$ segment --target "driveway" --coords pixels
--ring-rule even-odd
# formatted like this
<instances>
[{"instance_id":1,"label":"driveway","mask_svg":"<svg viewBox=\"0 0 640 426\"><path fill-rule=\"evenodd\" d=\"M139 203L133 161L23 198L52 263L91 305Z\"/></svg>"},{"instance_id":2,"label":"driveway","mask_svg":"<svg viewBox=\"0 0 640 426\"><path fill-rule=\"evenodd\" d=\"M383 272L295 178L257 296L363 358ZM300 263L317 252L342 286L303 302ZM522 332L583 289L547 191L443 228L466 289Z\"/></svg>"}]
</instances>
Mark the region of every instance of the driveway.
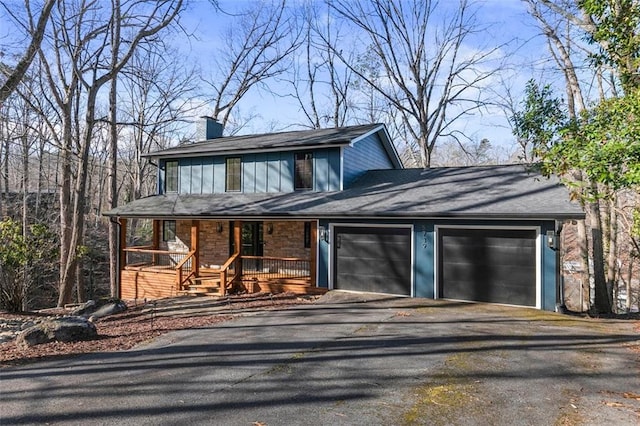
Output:
<instances>
[{"instance_id":1,"label":"driveway","mask_svg":"<svg viewBox=\"0 0 640 426\"><path fill-rule=\"evenodd\" d=\"M296 306L281 310L253 313L207 328L173 332L133 351L96 354L0 370L0 425L32 424L205 425L325 425L478 424L511 425L638 424L640 417L640 363L638 349L640 335L631 322L586 320L529 309L418 299L347 295L331 292L319 303Z\"/></svg>"}]
</instances>

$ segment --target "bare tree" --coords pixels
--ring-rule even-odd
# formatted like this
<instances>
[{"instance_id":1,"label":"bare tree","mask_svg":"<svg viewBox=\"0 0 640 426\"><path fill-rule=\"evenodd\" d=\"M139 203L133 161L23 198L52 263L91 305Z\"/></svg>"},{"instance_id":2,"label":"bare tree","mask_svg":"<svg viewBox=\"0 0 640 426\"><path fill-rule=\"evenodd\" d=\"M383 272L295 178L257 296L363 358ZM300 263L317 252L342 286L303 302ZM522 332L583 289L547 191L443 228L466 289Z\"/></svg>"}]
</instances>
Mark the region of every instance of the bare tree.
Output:
<instances>
[{"instance_id":1,"label":"bare tree","mask_svg":"<svg viewBox=\"0 0 640 426\"><path fill-rule=\"evenodd\" d=\"M449 7L436 1L422 0L399 2L391 0L371 0L364 2L352 2L345 0L334 0L329 3L335 12L363 31L367 40L365 48L369 50L381 67L378 78L366 74L357 64L351 64L343 54L340 46L333 47L345 64L380 94L390 107L400 111L404 126L415 142L422 167L430 167L432 150L440 138L457 137L454 123L461 118L478 111L485 103L479 90L498 69L489 63L497 56L498 47L465 52L464 45L473 35L482 30L478 24L473 6L467 0L461 0L456 7ZM437 25L441 16L447 16L441 25Z\"/></svg>"},{"instance_id":2,"label":"bare tree","mask_svg":"<svg viewBox=\"0 0 640 426\"><path fill-rule=\"evenodd\" d=\"M264 2L254 3L238 15L238 20L233 22L223 37L227 42L217 53L211 76L204 81L213 91L212 101L213 106L211 115L219 120L222 125L226 126L236 106L251 88L261 85L267 80L283 74L290 66L286 61L300 44L301 33L296 24L295 17L287 14L286 0L280 0L270 3Z\"/></svg>"},{"instance_id":3,"label":"bare tree","mask_svg":"<svg viewBox=\"0 0 640 426\"><path fill-rule=\"evenodd\" d=\"M29 0L25 1L28 18L24 28L28 33L30 37L30 42L21 58L8 74L6 79L0 88L0 103L1 105L12 93L16 89L32 62L36 56L41 44L51 12L57 0L48 0L42 5L42 9L38 18L37 22L29 6ZM4 2L0 2L0 5L11 15L15 16L15 13Z\"/></svg>"},{"instance_id":4,"label":"bare tree","mask_svg":"<svg viewBox=\"0 0 640 426\"><path fill-rule=\"evenodd\" d=\"M332 47L338 44L337 40L343 39L343 30L328 12L331 10L320 10L318 4L311 2L303 10L304 41L299 54L300 59L292 62L291 80L289 82L293 88L292 96L298 103L300 110L307 121L302 125L314 128L319 128L328 126L337 127L344 126L349 119L350 114L355 107L351 102L355 75L349 68L343 65Z\"/></svg>"},{"instance_id":5,"label":"bare tree","mask_svg":"<svg viewBox=\"0 0 640 426\"><path fill-rule=\"evenodd\" d=\"M46 37L47 44L40 47L40 56L48 85L61 116L61 136L60 221L61 246L60 255L60 276L58 306L70 302L74 285L79 277L78 270L83 249L87 186L90 148L96 123L96 107L98 92L122 70L140 44L148 42L160 31L168 26L182 8L182 0L168 0L145 4L133 0L124 2L115 1L107 7L103 4L79 0L75 2L60 2L52 15L50 30ZM114 38L113 33L120 33L122 37Z\"/></svg>"}]
</instances>

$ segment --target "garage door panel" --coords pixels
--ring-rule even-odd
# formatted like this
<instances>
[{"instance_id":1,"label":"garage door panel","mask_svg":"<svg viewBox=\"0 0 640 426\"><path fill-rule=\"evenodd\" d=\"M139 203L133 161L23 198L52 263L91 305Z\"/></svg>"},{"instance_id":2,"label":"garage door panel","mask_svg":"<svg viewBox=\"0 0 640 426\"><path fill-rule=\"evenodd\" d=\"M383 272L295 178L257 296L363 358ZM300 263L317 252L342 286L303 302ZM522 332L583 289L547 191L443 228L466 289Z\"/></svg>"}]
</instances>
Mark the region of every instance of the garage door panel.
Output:
<instances>
[{"instance_id":1,"label":"garage door panel","mask_svg":"<svg viewBox=\"0 0 640 426\"><path fill-rule=\"evenodd\" d=\"M348 290L411 295L411 228L336 227L334 231L334 288Z\"/></svg>"},{"instance_id":2,"label":"garage door panel","mask_svg":"<svg viewBox=\"0 0 640 426\"><path fill-rule=\"evenodd\" d=\"M439 231L439 289L441 297L454 299L533 306L536 302L536 232L532 230L496 229L472 229L444 228Z\"/></svg>"}]
</instances>

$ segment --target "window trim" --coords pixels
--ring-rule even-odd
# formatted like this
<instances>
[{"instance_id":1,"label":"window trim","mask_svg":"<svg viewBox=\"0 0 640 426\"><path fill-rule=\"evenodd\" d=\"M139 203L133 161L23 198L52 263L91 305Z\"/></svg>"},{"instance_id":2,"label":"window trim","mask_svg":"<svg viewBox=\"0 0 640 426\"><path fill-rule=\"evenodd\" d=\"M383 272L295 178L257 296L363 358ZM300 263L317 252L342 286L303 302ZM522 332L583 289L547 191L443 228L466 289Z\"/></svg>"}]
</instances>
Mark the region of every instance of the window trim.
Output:
<instances>
[{"instance_id":1,"label":"window trim","mask_svg":"<svg viewBox=\"0 0 640 426\"><path fill-rule=\"evenodd\" d=\"M178 192L179 186L179 160L165 160L165 172L164 187L165 193L174 193ZM171 180L175 182L175 188L169 189L169 174L170 164L173 169L175 166L175 177Z\"/></svg>"},{"instance_id":2,"label":"window trim","mask_svg":"<svg viewBox=\"0 0 640 426\"><path fill-rule=\"evenodd\" d=\"M313 190L314 184L314 173L313 168L314 159L312 151L307 151L303 152L298 152L294 153L294 190L299 191L309 191ZM309 170L299 170L299 163L303 162L308 165ZM300 186L299 183L304 184L303 180L307 177L307 174L309 179L308 186ZM304 175L301 174L304 172Z\"/></svg>"},{"instance_id":3,"label":"window trim","mask_svg":"<svg viewBox=\"0 0 640 426\"><path fill-rule=\"evenodd\" d=\"M226 157L225 160L225 192L242 192L242 157ZM237 179L236 179L233 179L233 182L230 182L230 178L232 177L230 173L230 162L237 159L238 165L237 174ZM236 183L237 180L237 189L230 188L230 183Z\"/></svg>"}]
</instances>

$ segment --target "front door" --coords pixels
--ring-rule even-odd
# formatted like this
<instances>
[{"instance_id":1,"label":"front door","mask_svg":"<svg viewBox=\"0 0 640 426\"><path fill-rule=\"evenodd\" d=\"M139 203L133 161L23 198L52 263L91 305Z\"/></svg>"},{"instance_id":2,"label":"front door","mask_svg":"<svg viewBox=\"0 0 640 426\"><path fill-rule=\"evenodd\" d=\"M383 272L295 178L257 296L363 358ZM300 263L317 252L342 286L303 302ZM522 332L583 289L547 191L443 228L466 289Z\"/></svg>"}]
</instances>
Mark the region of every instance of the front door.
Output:
<instances>
[{"instance_id":1,"label":"front door","mask_svg":"<svg viewBox=\"0 0 640 426\"><path fill-rule=\"evenodd\" d=\"M242 247L241 254L244 256L263 256L263 222L243 222L242 231Z\"/></svg>"},{"instance_id":2,"label":"front door","mask_svg":"<svg viewBox=\"0 0 640 426\"><path fill-rule=\"evenodd\" d=\"M242 244L241 251L241 256L249 256L249 258L243 258L243 270L248 271L259 271L262 267L262 259L253 259L250 257L262 257L264 244L263 239L263 222L242 222L242 233L241 240ZM230 233L230 241L229 245L230 249L230 255L235 252L234 241L232 233ZM234 229L232 221L229 229Z\"/></svg>"}]
</instances>

